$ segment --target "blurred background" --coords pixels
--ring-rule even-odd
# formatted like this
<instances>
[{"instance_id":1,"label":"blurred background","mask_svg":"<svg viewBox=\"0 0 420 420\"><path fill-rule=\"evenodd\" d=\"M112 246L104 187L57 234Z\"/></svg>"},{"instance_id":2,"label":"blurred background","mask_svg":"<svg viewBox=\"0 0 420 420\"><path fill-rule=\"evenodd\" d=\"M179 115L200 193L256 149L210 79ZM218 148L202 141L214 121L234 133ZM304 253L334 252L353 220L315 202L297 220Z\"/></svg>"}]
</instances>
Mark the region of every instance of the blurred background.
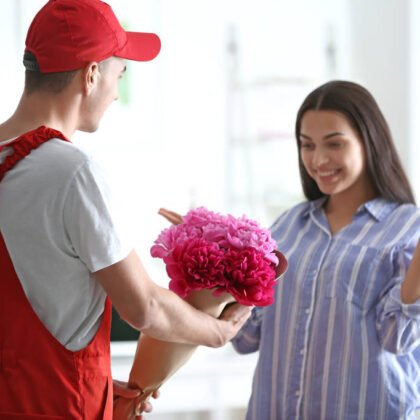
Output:
<instances>
[{"instance_id":1,"label":"blurred background","mask_svg":"<svg viewBox=\"0 0 420 420\"><path fill-rule=\"evenodd\" d=\"M415 0L108 0L126 29L156 32L162 39L162 50L157 59L148 63L128 63L128 70L121 82L119 100L108 111L99 130L93 134L77 133L73 141L95 154L109 174L113 189L120 196L135 245L152 277L159 284L167 286L167 279L162 262L153 260L149 253L150 246L167 223L156 214L160 206L184 213L194 206L205 206L215 211L237 215L246 214L268 227L283 210L303 199L299 181L296 148L293 134L296 111L304 98L313 88L330 79L346 79L361 83L375 96L389 123L400 155L418 200L420 196L420 3ZM237 356L229 346L219 350L200 349L190 363L165 385L150 419L183 419L218 420L242 418L250 391L255 355ZM2 0L0 7L0 39L3 64L0 68L0 120L6 119L14 110L22 90L24 69L21 63L27 27L36 11L44 4L44 0ZM113 371L121 379L127 376L135 345L130 332L113 332Z\"/></svg>"}]
</instances>

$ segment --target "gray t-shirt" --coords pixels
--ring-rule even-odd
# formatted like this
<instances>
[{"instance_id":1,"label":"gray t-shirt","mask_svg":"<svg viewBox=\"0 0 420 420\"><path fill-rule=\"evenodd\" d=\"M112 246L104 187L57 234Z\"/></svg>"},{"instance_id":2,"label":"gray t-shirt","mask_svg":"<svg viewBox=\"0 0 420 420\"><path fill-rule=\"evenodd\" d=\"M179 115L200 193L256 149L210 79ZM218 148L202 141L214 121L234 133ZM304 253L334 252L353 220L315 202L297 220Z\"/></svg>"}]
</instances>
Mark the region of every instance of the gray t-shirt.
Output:
<instances>
[{"instance_id":1,"label":"gray t-shirt","mask_svg":"<svg viewBox=\"0 0 420 420\"><path fill-rule=\"evenodd\" d=\"M53 336L69 350L76 351L86 346L94 336L100 324L106 295L99 283L93 278L92 273L109 266L125 258L133 248L119 203L112 200L103 172L90 156L73 144L57 139L52 139L33 151L6 174L0 185L0 229L16 271L27 297L35 312Z\"/></svg>"}]
</instances>

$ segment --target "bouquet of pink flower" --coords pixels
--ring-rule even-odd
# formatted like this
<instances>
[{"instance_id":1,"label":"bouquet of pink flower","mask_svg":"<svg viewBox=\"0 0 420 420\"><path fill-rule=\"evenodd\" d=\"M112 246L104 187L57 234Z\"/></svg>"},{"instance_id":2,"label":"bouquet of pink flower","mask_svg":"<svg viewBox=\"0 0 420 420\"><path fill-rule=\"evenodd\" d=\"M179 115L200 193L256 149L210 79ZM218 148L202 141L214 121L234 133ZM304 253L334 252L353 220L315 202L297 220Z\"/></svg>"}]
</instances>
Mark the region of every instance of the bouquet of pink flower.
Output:
<instances>
[{"instance_id":1,"label":"bouquet of pink flower","mask_svg":"<svg viewBox=\"0 0 420 420\"><path fill-rule=\"evenodd\" d=\"M276 248L276 243L271 237L269 230L261 228L258 223L245 217L236 218L230 215L224 216L201 207L190 211L182 219L179 215L166 211L160 213L175 224L161 232L151 249L152 257L162 258L166 265L166 270L170 279L169 288L197 308L215 317L219 317L228 303L236 301L244 305L266 306L273 302L275 280L287 269L287 260ZM143 390L142 398L146 399L183 365L189 360L197 347L192 345L163 342L141 334L138 343L133 365L130 373L129 384ZM132 401L120 398L114 402L114 419L118 420L134 418L134 406Z\"/></svg>"},{"instance_id":2,"label":"bouquet of pink flower","mask_svg":"<svg viewBox=\"0 0 420 420\"><path fill-rule=\"evenodd\" d=\"M266 306L272 304L275 281L279 274L275 267L279 265L279 256L281 260L280 268L283 272L287 263L283 255L275 252L277 247L276 243L271 237L269 230L261 228L257 222L243 216L237 219L231 215L221 215L200 207L189 212L183 219L183 223L172 226L162 231L151 250L152 257L162 258L166 265L166 271L171 280L168 287L180 296L185 297L195 290L213 289L216 296L226 292L233 296L237 302L246 305Z\"/></svg>"}]
</instances>

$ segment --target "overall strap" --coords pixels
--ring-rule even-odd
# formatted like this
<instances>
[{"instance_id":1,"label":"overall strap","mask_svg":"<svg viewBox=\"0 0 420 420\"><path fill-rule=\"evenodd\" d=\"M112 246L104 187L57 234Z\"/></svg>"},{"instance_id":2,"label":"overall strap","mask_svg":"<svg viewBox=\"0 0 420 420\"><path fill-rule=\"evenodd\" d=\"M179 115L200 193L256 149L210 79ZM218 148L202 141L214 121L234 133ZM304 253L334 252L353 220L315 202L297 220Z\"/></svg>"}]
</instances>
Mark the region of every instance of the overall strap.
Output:
<instances>
[{"instance_id":1,"label":"overall strap","mask_svg":"<svg viewBox=\"0 0 420 420\"><path fill-rule=\"evenodd\" d=\"M85 348L75 352L66 349L47 329L36 314L26 296L12 262L3 236L0 230L0 419L26 419L33 418L49 420L112 420L113 404L112 378L110 368L110 353L111 301L106 298L102 322L94 338ZM0 166L0 179L21 160L42 144L51 139L69 140L59 131L42 126L0 146L0 152L9 152Z\"/></svg>"},{"instance_id":2,"label":"overall strap","mask_svg":"<svg viewBox=\"0 0 420 420\"><path fill-rule=\"evenodd\" d=\"M70 142L60 131L44 126L41 126L36 129L26 133L20 136L8 143L0 145L0 153L9 148L11 151L0 165L0 181L2 180L7 171L11 169L21 160L28 155L31 151L47 141L54 138L58 138Z\"/></svg>"}]
</instances>

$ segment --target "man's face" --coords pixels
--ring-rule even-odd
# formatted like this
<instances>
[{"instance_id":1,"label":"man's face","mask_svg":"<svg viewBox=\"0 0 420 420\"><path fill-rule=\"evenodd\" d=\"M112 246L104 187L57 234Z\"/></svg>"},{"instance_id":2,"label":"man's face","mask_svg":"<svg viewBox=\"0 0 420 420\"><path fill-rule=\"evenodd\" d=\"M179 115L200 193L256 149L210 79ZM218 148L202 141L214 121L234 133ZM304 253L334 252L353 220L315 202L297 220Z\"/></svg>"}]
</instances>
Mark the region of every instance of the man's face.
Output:
<instances>
[{"instance_id":1,"label":"man's face","mask_svg":"<svg viewBox=\"0 0 420 420\"><path fill-rule=\"evenodd\" d=\"M118 99L118 83L126 69L125 60L116 57L112 57L99 64L93 74L94 84L92 90L86 98L81 117L81 123L79 127L80 131L92 132L96 131L100 121L104 113L108 108L112 102Z\"/></svg>"}]
</instances>

